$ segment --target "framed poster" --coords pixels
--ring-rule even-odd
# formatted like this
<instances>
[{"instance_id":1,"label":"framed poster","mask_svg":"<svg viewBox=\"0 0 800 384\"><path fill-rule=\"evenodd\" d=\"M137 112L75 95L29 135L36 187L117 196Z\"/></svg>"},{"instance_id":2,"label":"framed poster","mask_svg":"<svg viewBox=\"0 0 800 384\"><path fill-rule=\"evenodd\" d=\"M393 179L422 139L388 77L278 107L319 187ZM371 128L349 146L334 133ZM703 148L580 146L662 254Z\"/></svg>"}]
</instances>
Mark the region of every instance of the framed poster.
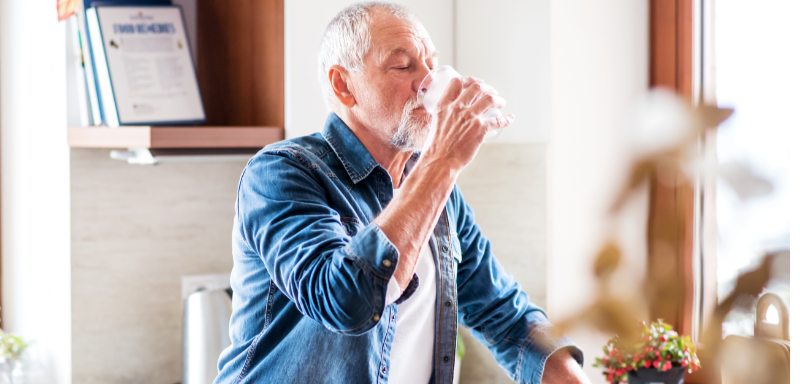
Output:
<instances>
[{"instance_id":1,"label":"framed poster","mask_svg":"<svg viewBox=\"0 0 800 384\"><path fill-rule=\"evenodd\" d=\"M205 115L194 65L189 45L181 8L177 6L97 6L87 10L87 21L96 68L98 85L105 119L108 126L129 125L147 125L193 123L205 121Z\"/></svg>"}]
</instances>

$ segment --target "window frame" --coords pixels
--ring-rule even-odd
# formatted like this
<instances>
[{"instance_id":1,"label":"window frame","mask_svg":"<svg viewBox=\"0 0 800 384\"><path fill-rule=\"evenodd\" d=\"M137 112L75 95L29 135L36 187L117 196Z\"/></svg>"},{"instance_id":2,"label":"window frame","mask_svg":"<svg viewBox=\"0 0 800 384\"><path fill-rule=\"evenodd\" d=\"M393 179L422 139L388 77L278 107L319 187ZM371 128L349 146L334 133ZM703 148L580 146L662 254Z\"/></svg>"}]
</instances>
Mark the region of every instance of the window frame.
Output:
<instances>
[{"instance_id":1,"label":"window frame","mask_svg":"<svg viewBox=\"0 0 800 384\"><path fill-rule=\"evenodd\" d=\"M680 300L671 307L651 308L650 313L652 319L660 318L675 326L678 333L685 334L692 334L693 327L694 285L694 258L695 188L687 183L674 182L671 187L660 183L651 183L649 187L648 248L648 267L654 267L655 223L665 220L678 221L677 247L668 262L675 273L674 278L680 289ZM694 97L693 24L694 5L692 0L650 0L650 87L657 87L671 90L686 100L695 101ZM658 266L663 268L665 261L659 260ZM676 181L679 176L677 171L672 174Z\"/></svg>"},{"instance_id":2,"label":"window frame","mask_svg":"<svg viewBox=\"0 0 800 384\"><path fill-rule=\"evenodd\" d=\"M651 319L661 318L674 325L678 333L691 336L698 348L698 354L701 360L708 358L699 342L702 338L702 332L717 303L716 278L716 232L714 203L716 194L716 180L698 175L693 183L672 183L674 187L652 182L649 187L648 248L648 268L654 267L654 223L665 219L678 218L678 247L669 261L675 272L674 278L681 290L678 302L672 308L650 308ZM716 106L714 82L714 43L713 39L714 0L650 0L650 86L669 89L694 105ZM708 130L697 138L697 156L715 156L715 130ZM701 369L685 376L686 384L718 383L719 376Z\"/></svg>"}]
</instances>

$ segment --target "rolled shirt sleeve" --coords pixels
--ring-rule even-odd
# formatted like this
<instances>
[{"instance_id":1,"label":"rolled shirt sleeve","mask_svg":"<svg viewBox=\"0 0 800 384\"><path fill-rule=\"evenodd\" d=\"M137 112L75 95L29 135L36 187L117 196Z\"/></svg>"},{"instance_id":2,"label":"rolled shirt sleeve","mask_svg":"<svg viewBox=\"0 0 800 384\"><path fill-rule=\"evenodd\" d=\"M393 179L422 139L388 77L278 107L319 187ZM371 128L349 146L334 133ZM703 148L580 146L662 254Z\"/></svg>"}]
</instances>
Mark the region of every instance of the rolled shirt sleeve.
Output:
<instances>
[{"instance_id":1,"label":"rolled shirt sleeve","mask_svg":"<svg viewBox=\"0 0 800 384\"><path fill-rule=\"evenodd\" d=\"M412 296L411 295L418 289L419 282L418 274L414 273L411 280L405 290L401 289L394 276L390 280L387 288L387 292L385 302L385 306L394 303L400 304Z\"/></svg>"},{"instance_id":2,"label":"rolled shirt sleeve","mask_svg":"<svg viewBox=\"0 0 800 384\"><path fill-rule=\"evenodd\" d=\"M388 305L398 300L401 296L403 292L401 289L394 276L392 276L388 284L386 297L385 301L385 305Z\"/></svg>"},{"instance_id":3,"label":"rolled shirt sleeve","mask_svg":"<svg viewBox=\"0 0 800 384\"><path fill-rule=\"evenodd\" d=\"M509 351L518 353L516 361L507 361L514 370L510 373L511 378L520 383L541 383L547 359L556 351L563 348L567 348L571 354L582 367L584 363L583 351L570 339L566 336L554 337L550 331L552 327L543 312L537 311L531 311L520 319L497 346L498 352L505 348L509 350L499 355L507 355ZM499 344L509 344L503 347Z\"/></svg>"}]
</instances>

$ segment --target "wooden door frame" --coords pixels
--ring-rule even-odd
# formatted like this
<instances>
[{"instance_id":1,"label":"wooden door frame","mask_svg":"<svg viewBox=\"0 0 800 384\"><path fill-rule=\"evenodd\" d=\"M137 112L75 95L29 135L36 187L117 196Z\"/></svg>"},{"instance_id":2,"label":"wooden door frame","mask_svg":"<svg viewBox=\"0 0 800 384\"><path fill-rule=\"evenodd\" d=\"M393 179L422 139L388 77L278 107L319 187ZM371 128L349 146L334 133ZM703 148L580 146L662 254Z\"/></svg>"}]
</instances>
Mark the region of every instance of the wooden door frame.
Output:
<instances>
[{"instance_id":1,"label":"wooden door frame","mask_svg":"<svg viewBox=\"0 0 800 384\"><path fill-rule=\"evenodd\" d=\"M652 267L656 262L664 264L664 259L654 260L654 223L660 220L676 220L677 245L666 259L680 292L678 300L669 308L651 308L651 318L663 318L674 326L681 335L701 336L704 316L716 303L716 262L714 252L706 252L711 244L704 244L703 239L713 232L714 226L694 218L708 213L709 207L705 207L702 201L714 195L713 181L697 179L699 191L707 195L696 198L695 187L692 182L674 183L670 187L657 182L651 182L648 227L648 265ZM713 32L713 0L650 0L650 86L670 89L688 102L714 105L712 65L709 61L713 59L713 48L705 45L713 43L713 37L706 38L706 34ZM715 372L702 369L685 376L685 384L719 384L719 376ZM695 295L695 251L700 259L699 267L705 281L697 287L699 295ZM714 132L710 131L699 140L699 146L708 147L713 153ZM713 358L698 344L698 355L702 362ZM695 310L700 311L698 324L693 324ZM699 299L699 305L695 306L695 298ZM712 77L706 80L706 73Z\"/></svg>"},{"instance_id":2,"label":"wooden door frame","mask_svg":"<svg viewBox=\"0 0 800 384\"><path fill-rule=\"evenodd\" d=\"M673 272L680 292L680 298L674 305L662 308L652 308L651 315L652 319L661 318L673 325L680 334L691 335L694 287L693 251L694 231L694 187L689 183L678 183L679 173L673 175L675 182L670 185L653 181L650 186L650 200L648 224L648 264L653 267L655 250L654 223L662 220L677 221L677 245L670 254L670 261L659 260L659 266L663 267L665 262ZM693 82L693 4L692 0L650 0L650 86L669 89L687 100L692 100Z\"/></svg>"}]
</instances>

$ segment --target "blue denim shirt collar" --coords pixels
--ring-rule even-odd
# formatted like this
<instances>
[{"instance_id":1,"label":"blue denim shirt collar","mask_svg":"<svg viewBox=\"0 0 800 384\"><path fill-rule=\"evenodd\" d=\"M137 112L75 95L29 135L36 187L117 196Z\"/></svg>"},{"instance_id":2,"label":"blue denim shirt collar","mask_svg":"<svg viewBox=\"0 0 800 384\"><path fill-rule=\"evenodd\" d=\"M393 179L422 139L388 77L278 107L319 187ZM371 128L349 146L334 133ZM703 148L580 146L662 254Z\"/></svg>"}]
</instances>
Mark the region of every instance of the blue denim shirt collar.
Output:
<instances>
[{"instance_id":1,"label":"blue denim shirt collar","mask_svg":"<svg viewBox=\"0 0 800 384\"><path fill-rule=\"evenodd\" d=\"M359 139L341 119L334 113L330 113L327 119L322 135L331 147L338 158L342 163L349 176L353 182L355 184L367 177L379 164ZM409 174L420 157L420 152L415 152L411 156L406 164L404 173Z\"/></svg>"},{"instance_id":2,"label":"blue denim shirt collar","mask_svg":"<svg viewBox=\"0 0 800 384\"><path fill-rule=\"evenodd\" d=\"M327 119L323 132L323 136L343 165L354 184L358 183L369 175L379 164L358 138L342 120L339 116L334 113L330 113Z\"/></svg>"}]
</instances>

